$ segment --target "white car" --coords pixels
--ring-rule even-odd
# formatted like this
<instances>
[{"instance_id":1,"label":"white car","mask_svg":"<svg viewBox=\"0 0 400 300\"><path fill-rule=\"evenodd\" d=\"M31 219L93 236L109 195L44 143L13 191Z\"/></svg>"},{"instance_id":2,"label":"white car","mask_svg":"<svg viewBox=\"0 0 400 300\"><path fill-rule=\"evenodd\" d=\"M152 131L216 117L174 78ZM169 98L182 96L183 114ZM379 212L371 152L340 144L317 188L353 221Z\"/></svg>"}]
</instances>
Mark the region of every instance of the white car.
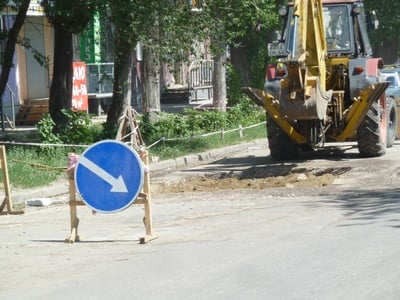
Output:
<instances>
[{"instance_id":1,"label":"white car","mask_svg":"<svg viewBox=\"0 0 400 300\"><path fill-rule=\"evenodd\" d=\"M400 111L400 68L386 68L381 70L380 79L382 81L386 81L390 83L386 91L386 95L390 100L390 97L395 104L388 102L389 126L388 131L395 131L396 133L396 139L400 139L400 122L397 122L397 129L391 128L391 124L394 118L397 118L397 120L400 120L400 115L399 117ZM392 134L391 132L388 133Z\"/></svg>"}]
</instances>

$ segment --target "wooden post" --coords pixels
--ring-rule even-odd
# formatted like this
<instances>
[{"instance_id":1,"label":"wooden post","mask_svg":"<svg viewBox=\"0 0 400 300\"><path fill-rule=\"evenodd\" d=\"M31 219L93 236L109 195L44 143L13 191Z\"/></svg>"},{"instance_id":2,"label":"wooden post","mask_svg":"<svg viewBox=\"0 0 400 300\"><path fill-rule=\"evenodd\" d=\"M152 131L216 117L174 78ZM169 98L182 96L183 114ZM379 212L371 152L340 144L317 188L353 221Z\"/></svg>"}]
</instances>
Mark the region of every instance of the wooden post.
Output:
<instances>
[{"instance_id":1,"label":"wooden post","mask_svg":"<svg viewBox=\"0 0 400 300\"><path fill-rule=\"evenodd\" d=\"M0 146L0 154L1 166L3 173L3 180L5 193L5 197L1 205L0 206L0 215L11 214L22 214L25 212L21 210L15 211L17 210L14 210L11 198L11 194L9 180L8 170L6 156L5 146L3 145L4 146ZM3 212L3 211L6 207L7 210Z\"/></svg>"},{"instance_id":2,"label":"wooden post","mask_svg":"<svg viewBox=\"0 0 400 300\"><path fill-rule=\"evenodd\" d=\"M144 180L142 198L142 202L144 206L145 215L143 221L144 222L146 235L140 239L140 243L143 244L155 239L159 237L153 234L152 223L151 197L150 196L151 193L150 188L150 174L148 166L149 164L149 156L148 151L142 151L141 156L142 160L145 166Z\"/></svg>"},{"instance_id":3,"label":"wooden post","mask_svg":"<svg viewBox=\"0 0 400 300\"><path fill-rule=\"evenodd\" d=\"M71 232L70 236L65 239L65 243L73 243L80 240L78 232L79 219L77 216L77 206L84 205L83 201L77 201L76 196L76 191L74 177L74 169L79 157L79 156L71 152L68 156L68 166L69 190L69 195L70 217L70 228Z\"/></svg>"},{"instance_id":4,"label":"wooden post","mask_svg":"<svg viewBox=\"0 0 400 300\"><path fill-rule=\"evenodd\" d=\"M135 112L133 108L129 106L127 106L124 111L117 133L116 140L123 142L128 138L130 138L130 142L132 146L135 150L139 150L144 144L141 134L138 127L138 124L135 118Z\"/></svg>"},{"instance_id":5,"label":"wooden post","mask_svg":"<svg viewBox=\"0 0 400 300\"><path fill-rule=\"evenodd\" d=\"M145 167L144 180L142 191L134 202L134 204L143 204L145 213L143 220L145 228L145 236L140 239L140 243L143 244L148 242L157 238L157 236L153 234L152 221L150 181L149 162L149 155L147 150L144 150L144 143L139 130L138 124L135 118L135 112L133 108L128 105L125 109L117 134L116 139L123 142L128 138L130 138L130 144L139 154Z\"/></svg>"}]
</instances>

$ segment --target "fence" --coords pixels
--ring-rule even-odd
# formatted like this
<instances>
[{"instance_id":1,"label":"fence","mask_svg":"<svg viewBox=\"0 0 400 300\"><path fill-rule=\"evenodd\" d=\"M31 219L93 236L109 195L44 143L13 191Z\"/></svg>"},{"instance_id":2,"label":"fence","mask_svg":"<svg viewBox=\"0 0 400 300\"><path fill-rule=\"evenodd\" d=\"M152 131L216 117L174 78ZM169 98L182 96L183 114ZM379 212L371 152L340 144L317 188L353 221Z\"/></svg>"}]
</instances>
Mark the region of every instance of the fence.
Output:
<instances>
[{"instance_id":1,"label":"fence","mask_svg":"<svg viewBox=\"0 0 400 300\"><path fill-rule=\"evenodd\" d=\"M87 87L89 102L89 112L94 113L99 117L104 109L104 113L108 111L108 105L105 99L111 99L113 92L114 63L88 63L86 65L87 75L86 73L87 81Z\"/></svg>"},{"instance_id":2,"label":"fence","mask_svg":"<svg viewBox=\"0 0 400 300\"><path fill-rule=\"evenodd\" d=\"M5 123L7 122L12 129L16 128L15 127L15 118L16 114L15 109L15 105L19 105L19 103L14 103L17 99L15 91L13 90L11 86L7 83L5 93L9 92L10 105L4 105L5 99L4 97L1 103L1 109L2 115L1 113L2 127L3 132L5 129ZM9 115L11 115L11 119L10 120Z\"/></svg>"},{"instance_id":3,"label":"fence","mask_svg":"<svg viewBox=\"0 0 400 300\"><path fill-rule=\"evenodd\" d=\"M89 95L94 95L98 98L104 98L111 97L113 91L114 63L87 63L87 89ZM206 91L208 100L212 99L212 93L213 85L212 80L214 65L213 60L197 60L190 63L188 74L188 88L192 98L197 101L198 99L198 93L201 91Z\"/></svg>"},{"instance_id":4,"label":"fence","mask_svg":"<svg viewBox=\"0 0 400 300\"><path fill-rule=\"evenodd\" d=\"M213 88L212 79L214 64L213 60L198 60L194 61L190 64L189 71L188 82L189 92L194 95L194 100L198 101L198 91L203 90L207 90L208 100L212 99L212 92Z\"/></svg>"},{"instance_id":5,"label":"fence","mask_svg":"<svg viewBox=\"0 0 400 300\"><path fill-rule=\"evenodd\" d=\"M108 94L113 92L114 63L86 63L87 77L87 86L88 94Z\"/></svg>"}]
</instances>

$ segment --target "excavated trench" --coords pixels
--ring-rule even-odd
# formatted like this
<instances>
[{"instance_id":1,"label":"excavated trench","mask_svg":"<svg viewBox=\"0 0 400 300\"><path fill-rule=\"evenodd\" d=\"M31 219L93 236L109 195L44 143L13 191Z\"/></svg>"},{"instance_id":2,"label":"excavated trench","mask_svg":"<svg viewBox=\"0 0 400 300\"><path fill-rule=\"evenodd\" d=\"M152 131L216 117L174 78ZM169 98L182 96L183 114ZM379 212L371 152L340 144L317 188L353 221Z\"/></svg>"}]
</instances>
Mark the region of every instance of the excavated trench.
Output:
<instances>
[{"instance_id":1,"label":"excavated trench","mask_svg":"<svg viewBox=\"0 0 400 300\"><path fill-rule=\"evenodd\" d=\"M195 192L206 192L218 190L253 189L261 189L283 187L306 187L327 186L333 184L335 180L344 174L350 171L351 167L327 168L309 168L285 166L281 167L271 166L273 167L254 168L244 171L227 173L200 175L191 177L176 183L169 184L167 183L158 183L154 193L161 194Z\"/></svg>"}]
</instances>

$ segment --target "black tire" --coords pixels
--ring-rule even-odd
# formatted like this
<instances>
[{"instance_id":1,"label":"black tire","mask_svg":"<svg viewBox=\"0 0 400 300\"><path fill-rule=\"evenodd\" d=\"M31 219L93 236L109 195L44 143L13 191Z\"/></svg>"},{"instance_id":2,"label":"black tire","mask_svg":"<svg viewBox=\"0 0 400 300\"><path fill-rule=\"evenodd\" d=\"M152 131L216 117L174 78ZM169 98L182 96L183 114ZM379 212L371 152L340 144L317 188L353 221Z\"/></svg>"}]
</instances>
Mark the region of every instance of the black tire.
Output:
<instances>
[{"instance_id":1,"label":"black tire","mask_svg":"<svg viewBox=\"0 0 400 300\"><path fill-rule=\"evenodd\" d=\"M379 101L374 101L365 118L357 130L357 139L359 152L361 156L366 157L375 157L384 155L386 152L386 142L387 136L383 137L381 125L382 127L380 105Z\"/></svg>"},{"instance_id":2,"label":"black tire","mask_svg":"<svg viewBox=\"0 0 400 300\"><path fill-rule=\"evenodd\" d=\"M387 126L387 148L392 147L396 139L397 123L397 111L396 104L394 98L390 97L387 97L386 101L387 113L387 121L388 119Z\"/></svg>"},{"instance_id":3,"label":"black tire","mask_svg":"<svg viewBox=\"0 0 400 300\"><path fill-rule=\"evenodd\" d=\"M286 134L276 123L271 117L267 114L266 120L267 134L269 144L270 154L272 159L278 161L295 159L298 157L299 151L298 145L289 138Z\"/></svg>"}]
</instances>

